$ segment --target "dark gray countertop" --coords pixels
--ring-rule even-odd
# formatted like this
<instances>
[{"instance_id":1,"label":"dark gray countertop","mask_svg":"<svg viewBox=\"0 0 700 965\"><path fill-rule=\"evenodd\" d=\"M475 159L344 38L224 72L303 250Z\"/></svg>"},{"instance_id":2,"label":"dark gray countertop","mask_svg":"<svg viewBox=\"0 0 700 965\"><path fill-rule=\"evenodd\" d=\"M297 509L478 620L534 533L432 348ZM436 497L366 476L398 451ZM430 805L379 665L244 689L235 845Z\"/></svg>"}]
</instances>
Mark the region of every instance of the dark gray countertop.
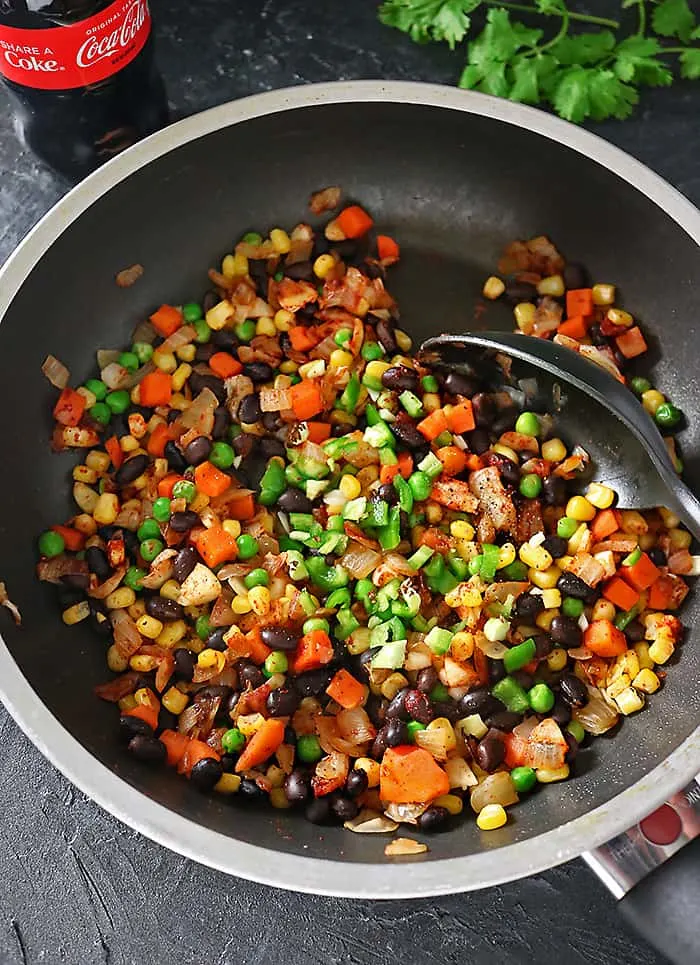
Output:
<instances>
[{"instance_id":1,"label":"dark gray countertop","mask_svg":"<svg viewBox=\"0 0 700 965\"><path fill-rule=\"evenodd\" d=\"M77 792L51 767L0 708L0 777L4 802L0 838L0 958L2 965L67 962L71 965L154 965L167 962L185 965L363 965L390 960L425 965L456 963L515 965L566 958L568 965L662 965L660 958L639 943L617 916L614 903L581 861L528 880L469 895L392 904L317 898L277 892L205 869L154 844L123 826ZM166 0L151 0L157 26L159 58L177 113L187 114L239 96L293 84L340 79L388 77L450 83L458 76L461 58L435 46L419 47L377 23L373 0L235 0ZM598 125L599 133L651 166L697 203L700 199L700 84L687 84L644 94L640 112L627 122ZM0 261L6 258L23 235L66 189L15 143L5 95L0 91Z\"/></svg>"}]
</instances>

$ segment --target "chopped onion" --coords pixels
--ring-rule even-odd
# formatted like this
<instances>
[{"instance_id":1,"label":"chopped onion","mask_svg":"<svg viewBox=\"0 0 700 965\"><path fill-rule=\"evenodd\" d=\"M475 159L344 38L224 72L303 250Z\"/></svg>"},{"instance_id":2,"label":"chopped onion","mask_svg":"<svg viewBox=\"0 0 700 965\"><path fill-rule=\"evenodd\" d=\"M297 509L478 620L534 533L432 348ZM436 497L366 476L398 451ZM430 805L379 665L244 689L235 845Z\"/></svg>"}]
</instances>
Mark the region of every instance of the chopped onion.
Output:
<instances>
[{"instance_id":1,"label":"chopped onion","mask_svg":"<svg viewBox=\"0 0 700 965\"><path fill-rule=\"evenodd\" d=\"M489 658L499 660L503 660L505 655L509 649L505 644L499 641L491 641L483 633L479 632L476 636L476 647Z\"/></svg>"},{"instance_id":2,"label":"chopped onion","mask_svg":"<svg viewBox=\"0 0 700 965\"><path fill-rule=\"evenodd\" d=\"M204 388L177 420L179 426L189 429L196 429L203 435L210 435L213 429L214 421L214 413L219 404L216 396L209 388Z\"/></svg>"},{"instance_id":3,"label":"chopped onion","mask_svg":"<svg viewBox=\"0 0 700 965\"><path fill-rule=\"evenodd\" d=\"M608 704L604 699L600 691L595 688L589 687L590 701L581 708L573 707L572 716L583 728L586 732L596 735L604 733L611 729L617 724L619 716Z\"/></svg>"},{"instance_id":4,"label":"chopped onion","mask_svg":"<svg viewBox=\"0 0 700 965\"><path fill-rule=\"evenodd\" d=\"M339 206L342 193L342 189L338 186L330 186L313 193L310 198L309 203L309 208L313 214L320 215L327 211L333 210Z\"/></svg>"},{"instance_id":5,"label":"chopped onion","mask_svg":"<svg viewBox=\"0 0 700 965\"><path fill-rule=\"evenodd\" d=\"M418 818L428 809L429 803L396 803L392 802L386 806L384 813L390 820L401 823L416 825Z\"/></svg>"},{"instance_id":6,"label":"chopped onion","mask_svg":"<svg viewBox=\"0 0 700 965\"><path fill-rule=\"evenodd\" d=\"M354 542L351 541L346 552L339 560L339 564L346 569L349 575L354 579L363 579L373 572L382 559L381 554L371 549L365 548Z\"/></svg>"},{"instance_id":7,"label":"chopped onion","mask_svg":"<svg viewBox=\"0 0 700 965\"><path fill-rule=\"evenodd\" d=\"M519 799L509 772L497 772L487 776L482 782L471 791L470 798L471 807L478 815L488 804L499 804L504 807L518 803Z\"/></svg>"},{"instance_id":8,"label":"chopped onion","mask_svg":"<svg viewBox=\"0 0 700 965\"><path fill-rule=\"evenodd\" d=\"M291 392L287 389L264 388L259 393L260 405L262 412L273 412L283 410L287 410L291 408Z\"/></svg>"},{"instance_id":9,"label":"chopped onion","mask_svg":"<svg viewBox=\"0 0 700 965\"><path fill-rule=\"evenodd\" d=\"M357 746L365 745L376 736L376 729L371 722L367 713L361 706L350 709L342 710L336 718L339 733L343 738L352 742Z\"/></svg>"},{"instance_id":10,"label":"chopped onion","mask_svg":"<svg viewBox=\"0 0 700 965\"><path fill-rule=\"evenodd\" d=\"M7 590L4 582L0 582L0 605L8 609L12 616L17 626L21 626L22 622L21 614L18 608L8 596Z\"/></svg>"},{"instance_id":11,"label":"chopped onion","mask_svg":"<svg viewBox=\"0 0 700 965\"><path fill-rule=\"evenodd\" d=\"M114 644L118 652L123 658L128 659L139 650L143 642L135 622L129 615L125 609L118 609L111 612L110 616L114 633Z\"/></svg>"},{"instance_id":12,"label":"chopped onion","mask_svg":"<svg viewBox=\"0 0 700 965\"><path fill-rule=\"evenodd\" d=\"M112 363L117 362L121 353L117 350L99 349L96 354L97 365L100 370Z\"/></svg>"},{"instance_id":13,"label":"chopped onion","mask_svg":"<svg viewBox=\"0 0 700 965\"><path fill-rule=\"evenodd\" d=\"M144 588L149 589L159 589L166 581L172 577L174 570L174 558L177 554L177 550L170 548L166 548L152 561L149 572L141 581Z\"/></svg>"},{"instance_id":14,"label":"chopped onion","mask_svg":"<svg viewBox=\"0 0 700 965\"><path fill-rule=\"evenodd\" d=\"M593 653L585 647L581 647L568 650L567 653L572 659L580 661L586 661L593 658ZM580 629L587 629L584 627Z\"/></svg>"},{"instance_id":15,"label":"chopped onion","mask_svg":"<svg viewBox=\"0 0 700 965\"><path fill-rule=\"evenodd\" d=\"M525 719L513 729L513 733L520 739L526 741L529 739L530 735L539 722L538 718L534 716L530 716Z\"/></svg>"},{"instance_id":16,"label":"chopped onion","mask_svg":"<svg viewBox=\"0 0 700 965\"><path fill-rule=\"evenodd\" d=\"M165 340L158 348L158 352L174 352L178 349L193 342L196 336L196 331L191 325L183 325Z\"/></svg>"},{"instance_id":17,"label":"chopped onion","mask_svg":"<svg viewBox=\"0 0 700 965\"><path fill-rule=\"evenodd\" d=\"M436 760L443 761L447 760L448 753L454 746L454 739L450 734L438 729L434 730L427 730L417 731L414 737L415 743L423 749L428 751Z\"/></svg>"},{"instance_id":18,"label":"chopped onion","mask_svg":"<svg viewBox=\"0 0 700 965\"><path fill-rule=\"evenodd\" d=\"M37 565L37 577L41 581L57 584L62 583L62 577L69 575L88 575L89 571L87 563L83 560L81 560L63 554L52 558L41 560Z\"/></svg>"},{"instance_id":19,"label":"chopped onion","mask_svg":"<svg viewBox=\"0 0 700 965\"><path fill-rule=\"evenodd\" d=\"M398 829L398 823L383 815L368 808L363 808L356 817L344 823L344 828L357 833L392 833Z\"/></svg>"},{"instance_id":20,"label":"chopped onion","mask_svg":"<svg viewBox=\"0 0 700 965\"><path fill-rule=\"evenodd\" d=\"M551 718L547 718L534 727L528 738L526 757L529 765L534 768L556 769L563 766L568 749L568 745L562 734L558 724Z\"/></svg>"},{"instance_id":21,"label":"chopped onion","mask_svg":"<svg viewBox=\"0 0 700 965\"><path fill-rule=\"evenodd\" d=\"M449 758L445 764L445 768L450 784L450 788L460 788L465 790L469 787L475 786L478 782L477 778L469 765L463 758L456 757L454 758Z\"/></svg>"},{"instance_id":22,"label":"chopped onion","mask_svg":"<svg viewBox=\"0 0 700 965\"><path fill-rule=\"evenodd\" d=\"M135 692L139 684L141 678L140 674L134 671L129 671L103 684L97 685L94 689L94 693L100 698L106 701L116 703L124 697Z\"/></svg>"},{"instance_id":23,"label":"chopped onion","mask_svg":"<svg viewBox=\"0 0 700 965\"><path fill-rule=\"evenodd\" d=\"M349 757L346 753L331 752L316 765L315 773L312 779L312 785L315 796L323 796L342 787L345 783L349 769Z\"/></svg>"},{"instance_id":24,"label":"chopped onion","mask_svg":"<svg viewBox=\"0 0 700 965\"><path fill-rule=\"evenodd\" d=\"M151 345L155 340L157 336L156 330L150 322L151 321L142 321L137 325L132 334L131 343L140 342L144 342Z\"/></svg>"},{"instance_id":25,"label":"chopped onion","mask_svg":"<svg viewBox=\"0 0 700 965\"><path fill-rule=\"evenodd\" d=\"M42 365L42 372L44 375L53 386L61 390L68 385L70 377L70 373L68 369L62 362L52 355L48 355Z\"/></svg>"},{"instance_id":26,"label":"chopped onion","mask_svg":"<svg viewBox=\"0 0 700 965\"><path fill-rule=\"evenodd\" d=\"M110 390L118 390L124 388L128 383L130 379L130 374L128 370L114 361L106 365L101 371L101 378Z\"/></svg>"},{"instance_id":27,"label":"chopped onion","mask_svg":"<svg viewBox=\"0 0 700 965\"><path fill-rule=\"evenodd\" d=\"M123 288L128 288L134 285L140 278L144 272L143 266L137 263L125 269L119 271L115 277L115 281L118 287Z\"/></svg>"},{"instance_id":28,"label":"chopped onion","mask_svg":"<svg viewBox=\"0 0 700 965\"><path fill-rule=\"evenodd\" d=\"M96 599L104 599L119 586L126 572L126 567L122 566L117 569L110 577L97 587L89 591L89 595Z\"/></svg>"}]
</instances>

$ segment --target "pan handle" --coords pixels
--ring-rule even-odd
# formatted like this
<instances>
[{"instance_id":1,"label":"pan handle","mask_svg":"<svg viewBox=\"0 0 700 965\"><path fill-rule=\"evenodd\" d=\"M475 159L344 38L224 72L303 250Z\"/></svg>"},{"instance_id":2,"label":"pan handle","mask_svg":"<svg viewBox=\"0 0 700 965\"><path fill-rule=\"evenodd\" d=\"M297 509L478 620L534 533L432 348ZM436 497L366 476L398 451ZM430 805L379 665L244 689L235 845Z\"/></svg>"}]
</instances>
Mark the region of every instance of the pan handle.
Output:
<instances>
[{"instance_id":1,"label":"pan handle","mask_svg":"<svg viewBox=\"0 0 700 965\"><path fill-rule=\"evenodd\" d=\"M676 794L640 823L594 851L584 855L585 860L619 901L620 911L633 927L675 965L698 965L700 961L700 774L690 785Z\"/></svg>"}]
</instances>

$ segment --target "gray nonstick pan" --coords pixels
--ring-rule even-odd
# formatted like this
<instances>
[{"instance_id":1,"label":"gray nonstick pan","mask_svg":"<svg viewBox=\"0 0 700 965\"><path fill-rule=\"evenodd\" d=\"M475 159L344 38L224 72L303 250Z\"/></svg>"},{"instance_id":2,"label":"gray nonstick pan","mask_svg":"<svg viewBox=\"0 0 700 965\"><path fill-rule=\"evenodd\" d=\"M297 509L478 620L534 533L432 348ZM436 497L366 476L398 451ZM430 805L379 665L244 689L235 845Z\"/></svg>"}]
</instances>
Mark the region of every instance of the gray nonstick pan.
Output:
<instances>
[{"instance_id":1,"label":"gray nonstick pan","mask_svg":"<svg viewBox=\"0 0 700 965\"><path fill-rule=\"evenodd\" d=\"M507 826L485 836L470 822L430 838L430 851L416 860L384 858L385 838L311 825L292 813L244 807L200 793L174 774L134 761L116 740L114 708L94 698L91 688L107 678L103 643L87 628L62 626L53 593L35 581L36 534L69 514L71 458L50 453L52 391L40 372L43 360L52 352L81 380L92 374L95 350L125 344L136 323L163 302L180 303L207 289L206 272L245 230L301 221L310 192L333 183L366 205L384 229L402 243L402 260L391 281L414 342L447 331L513 326L505 307L477 324L473 306L506 243L544 232L569 259L584 263L595 278L616 283L651 337L655 381L689 417L682 439L686 482L700 490L699 314L700 212L646 167L592 135L533 109L474 94L419 84L362 82L279 91L241 100L177 123L118 157L73 190L35 228L0 272L0 441L0 578L25 617L21 630L0 616L0 694L16 720L48 758L79 787L124 822L166 846L223 871L297 891L379 898L418 897L470 890L531 874L587 852L624 906L665 953L678 962L700 962L696 917L700 902L700 841L656 847L639 833L618 837L671 797L686 821L679 841L693 838L693 794L700 798L700 678L700 597L694 588L681 614L688 632L662 692L612 738L596 740L576 776L517 808ZM128 290L115 286L114 273L137 262L146 268L142 279ZM592 852L615 838L614 847Z\"/></svg>"}]
</instances>

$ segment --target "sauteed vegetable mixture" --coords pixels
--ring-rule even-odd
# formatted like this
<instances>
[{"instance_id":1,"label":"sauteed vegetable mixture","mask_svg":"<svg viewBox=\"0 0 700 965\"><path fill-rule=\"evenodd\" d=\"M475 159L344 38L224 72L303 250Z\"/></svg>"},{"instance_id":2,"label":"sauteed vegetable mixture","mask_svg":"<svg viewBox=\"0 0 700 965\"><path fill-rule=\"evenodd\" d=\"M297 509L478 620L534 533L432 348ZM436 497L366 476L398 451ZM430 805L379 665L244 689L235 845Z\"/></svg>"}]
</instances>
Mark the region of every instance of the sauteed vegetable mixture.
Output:
<instances>
[{"instance_id":1,"label":"sauteed vegetable mixture","mask_svg":"<svg viewBox=\"0 0 700 965\"><path fill-rule=\"evenodd\" d=\"M65 366L49 357L43 369L60 393L54 407L54 449L79 449L84 459L72 470L76 515L40 536L38 578L59 585L66 625L89 621L104 638L111 680L97 688L98 696L117 705L120 735L131 754L154 765L170 766L205 791L299 809L312 823L339 822L356 831L391 831L404 822L430 832L470 810L483 831L503 826L507 809L539 785L568 779L580 747L635 712L660 688L683 631L676 613L699 566L673 513L617 510L614 490L599 482L582 483L590 458L549 414L519 409L513 399L458 373L432 369L415 356L386 283L387 270L401 258L397 240L375 232L371 216L357 204L342 207L339 188L327 188L310 199L313 216L339 212L315 230L308 224L245 235L209 278L212 288L202 302L161 306L141 325L127 350L98 352L99 375L73 390ZM521 332L563 342L625 380L624 365L647 349L642 332L629 313L616 306L613 284L593 283L542 237L511 245L482 295L510 300ZM629 383L664 430L678 426L682 414L647 381L634 377Z\"/></svg>"}]
</instances>

